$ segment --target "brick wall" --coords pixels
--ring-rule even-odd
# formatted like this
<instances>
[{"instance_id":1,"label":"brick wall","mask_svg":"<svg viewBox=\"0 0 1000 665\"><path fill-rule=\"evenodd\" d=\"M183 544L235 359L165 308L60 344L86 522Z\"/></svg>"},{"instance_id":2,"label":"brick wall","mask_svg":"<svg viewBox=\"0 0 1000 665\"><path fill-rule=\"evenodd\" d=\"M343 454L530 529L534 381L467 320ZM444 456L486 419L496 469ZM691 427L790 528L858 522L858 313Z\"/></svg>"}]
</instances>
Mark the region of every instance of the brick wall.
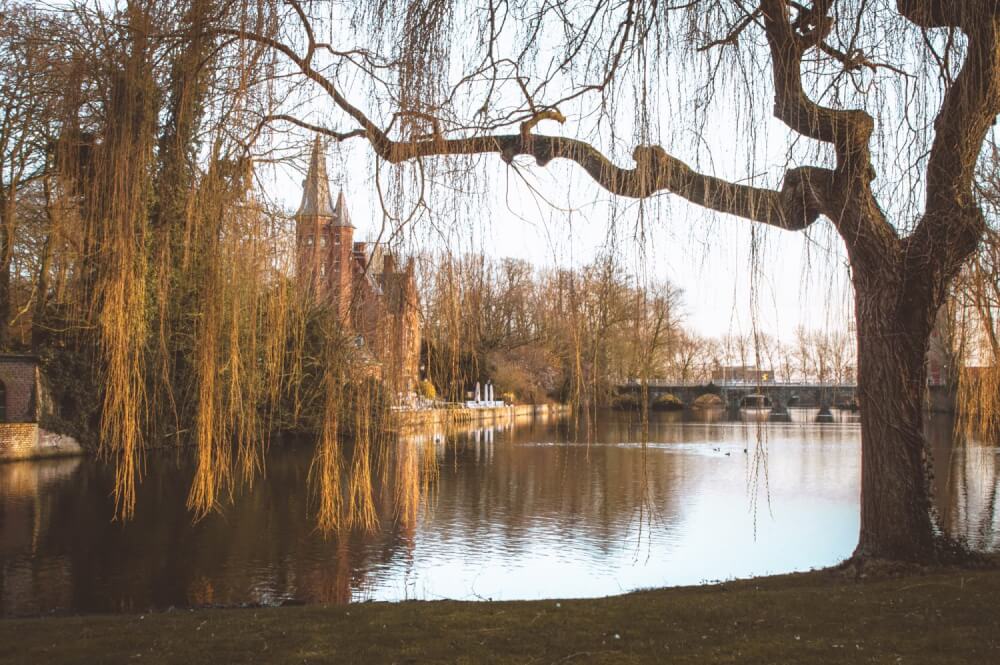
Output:
<instances>
[{"instance_id":1,"label":"brick wall","mask_svg":"<svg viewBox=\"0 0 1000 665\"><path fill-rule=\"evenodd\" d=\"M37 422L37 361L30 357L8 356L0 356L0 379L3 383L6 390L6 423Z\"/></svg>"},{"instance_id":2,"label":"brick wall","mask_svg":"<svg viewBox=\"0 0 1000 665\"><path fill-rule=\"evenodd\" d=\"M39 430L36 423L0 423L0 461L23 459L34 457L37 453L39 441Z\"/></svg>"},{"instance_id":3,"label":"brick wall","mask_svg":"<svg viewBox=\"0 0 1000 665\"><path fill-rule=\"evenodd\" d=\"M66 456L83 455L84 451L77 441L71 437L57 434L42 429L35 423L0 423L0 463L11 461Z\"/></svg>"}]
</instances>

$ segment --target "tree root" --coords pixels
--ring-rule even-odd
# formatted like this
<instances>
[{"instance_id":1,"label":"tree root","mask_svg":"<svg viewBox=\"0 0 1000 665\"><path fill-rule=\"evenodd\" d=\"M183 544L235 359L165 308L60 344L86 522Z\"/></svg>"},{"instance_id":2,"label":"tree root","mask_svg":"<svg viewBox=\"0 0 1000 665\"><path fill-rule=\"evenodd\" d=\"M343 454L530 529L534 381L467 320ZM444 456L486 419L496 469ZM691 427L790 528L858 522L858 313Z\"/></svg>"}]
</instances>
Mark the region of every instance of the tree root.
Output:
<instances>
[{"instance_id":1,"label":"tree root","mask_svg":"<svg viewBox=\"0 0 1000 665\"><path fill-rule=\"evenodd\" d=\"M906 560L871 556L857 551L849 558L831 569L831 572L859 581L870 579L896 578L911 575L922 575L939 572L943 569L969 569L976 570L1000 568L1000 553L987 553L972 551L962 543L952 539L942 537L937 539L934 549L925 556Z\"/></svg>"}]
</instances>

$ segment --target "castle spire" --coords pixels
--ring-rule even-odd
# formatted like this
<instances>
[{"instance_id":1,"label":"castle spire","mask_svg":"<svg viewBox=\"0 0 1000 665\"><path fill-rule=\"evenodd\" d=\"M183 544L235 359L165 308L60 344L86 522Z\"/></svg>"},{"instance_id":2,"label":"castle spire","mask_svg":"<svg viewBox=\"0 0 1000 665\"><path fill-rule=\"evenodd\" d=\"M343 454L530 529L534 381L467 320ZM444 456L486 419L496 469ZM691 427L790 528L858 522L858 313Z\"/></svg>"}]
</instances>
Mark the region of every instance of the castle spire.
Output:
<instances>
[{"instance_id":1,"label":"castle spire","mask_svg":"<svg viewBox=\"0 0 1000 665\"><path fill-rule=\"evenodd\" d=\"M311 216L332 217L336 215L331 199L326 166L326 160L320 136L317 135L313 145L308 172L303 185L303 197L296 217L307 217Z\"/></svg>"},{"instance_id":2,"label":"castle spire","mask_svg":"<svg viewBox=\"0 0 1000 665\"><path fill-rule=\"evenodd\" d=\"M333 225L336 226L342 226L354 228L352 224L347 208L344 194L342 189L339 190L334 210L334 214L336 219Z\"/></svg>"}]
</instances>

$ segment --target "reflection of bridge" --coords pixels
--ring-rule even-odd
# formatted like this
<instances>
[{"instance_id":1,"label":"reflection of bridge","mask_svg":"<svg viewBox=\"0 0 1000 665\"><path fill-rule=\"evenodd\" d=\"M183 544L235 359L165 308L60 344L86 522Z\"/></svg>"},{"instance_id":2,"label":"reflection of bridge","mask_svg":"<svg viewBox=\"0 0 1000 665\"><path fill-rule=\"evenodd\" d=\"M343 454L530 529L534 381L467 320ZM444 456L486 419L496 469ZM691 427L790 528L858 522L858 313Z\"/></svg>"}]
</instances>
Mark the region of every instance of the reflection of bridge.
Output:
<instances>
[{"instance_id":1,"label":"reflection of bridge","mask_svg":"<svg viewBox=\"0 0 1000 665\"><path fill-rule=\"evenodd\" d=\"M660 380L648 380L646 384L650 403L668 394L677 398L684 406L689 407L702 395L717 395L728 409L737 409L745 404L744 399L751 395L763 395L775 407L797 406L818 408L851 405L855 400L857 384L768 383L758 384L729 382L716 384L688 383ZM641 394L642 386L638 381L626 381L617 386L619 394Z\"/></svg>"}]
</instances>

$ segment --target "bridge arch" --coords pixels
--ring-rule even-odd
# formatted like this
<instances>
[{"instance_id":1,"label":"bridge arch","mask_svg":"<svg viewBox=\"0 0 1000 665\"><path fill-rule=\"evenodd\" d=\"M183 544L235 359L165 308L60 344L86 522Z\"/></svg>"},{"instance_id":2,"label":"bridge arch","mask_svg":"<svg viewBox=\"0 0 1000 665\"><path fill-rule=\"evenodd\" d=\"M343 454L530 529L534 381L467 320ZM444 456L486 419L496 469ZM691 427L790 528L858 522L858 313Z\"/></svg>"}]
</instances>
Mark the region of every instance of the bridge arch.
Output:
<instances>
[{"instance_id":1,"label":"bridge arch","mask_svg":"<svg viewBox=\"0 0 1000 665\"><path fill-rule=\"evenodd\" d=\"M666 392L657 396L652 400L651 407L653 410L666 411L676 411L683 410L685 405L682 399L670 392Z\"/></svg>"},{"instance_id":2,"label":"bridge arch","mask_svg":"<svg viewBox=\"0 0 1000 665\"><path fill-rule=\"evenodd\" d=\"M725 403L721 397L714 393L703 393L696 398L692 403L692 408L706 409L715 408L725 408Z\"/></svg>"},{"instance_id":3,"label":"bridge arch","mask_svg":"<svg viewBox=\"0 0 1000 665\"><path fill-rule=\"evenodd\" d=\"M740 399L739 404L740 408L771 408L773 405L771 398L765 394L757 393L743 395Z\"/></svg>"}]
</instances>

